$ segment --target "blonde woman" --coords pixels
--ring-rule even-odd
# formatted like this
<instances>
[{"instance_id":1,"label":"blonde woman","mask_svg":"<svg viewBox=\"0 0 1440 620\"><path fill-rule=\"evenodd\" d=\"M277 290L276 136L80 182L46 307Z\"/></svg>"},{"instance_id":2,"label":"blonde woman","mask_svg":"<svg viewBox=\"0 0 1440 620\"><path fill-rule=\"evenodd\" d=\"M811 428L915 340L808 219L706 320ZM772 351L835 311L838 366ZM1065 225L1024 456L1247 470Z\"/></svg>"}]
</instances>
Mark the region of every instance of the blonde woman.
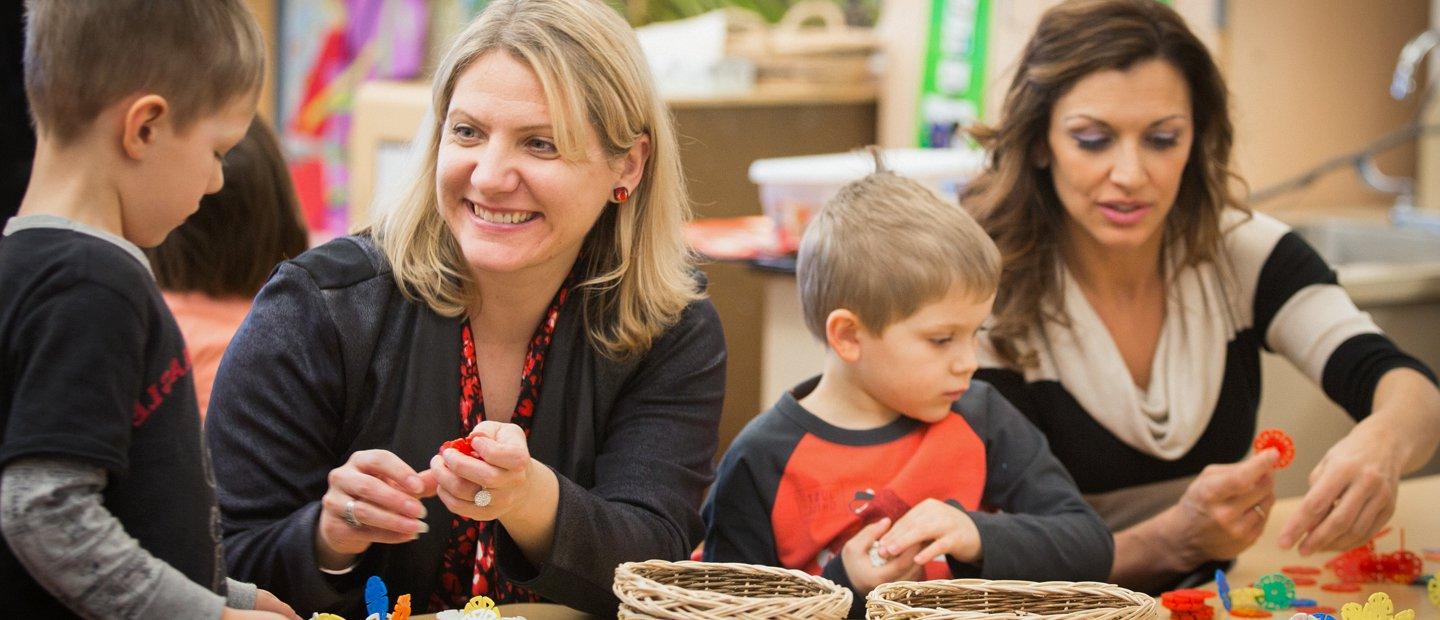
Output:
<instances>
[{"instance_id":1,"label":"blonde woman","mask_svg":"<svg viewBox=\"0 0 1440 620\"><path fill-rule=\"evenodd\" d=\"M703 534L697 509L712 475L726 356L719 321L689 260L680 229L688 215L675 134L632 33L613 9L592 0L497 0L462 33L435 74L426 164L403 199L361 234L336 240L283 265L261 293L222 364L212 400L208 434L216 458L228 564L235 574L271 587L305 613L320 609L358 615L366 577L380 574L393 594L410 593L417 612L457 607L479 593L503 603L544 600L613 615L612 572L621 561L685 557ZM438 447L461 436L467 450Z\"/></svg>"}]
</instances>

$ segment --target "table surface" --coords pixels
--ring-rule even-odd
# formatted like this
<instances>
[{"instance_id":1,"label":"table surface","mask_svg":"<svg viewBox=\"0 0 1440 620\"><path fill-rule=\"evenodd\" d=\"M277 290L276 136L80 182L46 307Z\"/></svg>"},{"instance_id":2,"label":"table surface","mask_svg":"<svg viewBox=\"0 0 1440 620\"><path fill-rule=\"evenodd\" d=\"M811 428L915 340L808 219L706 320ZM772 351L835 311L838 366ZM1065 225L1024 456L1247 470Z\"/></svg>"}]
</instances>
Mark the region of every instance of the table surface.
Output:
<instances>
[{"instance_id":1,"label":"table surface","mask_svg":"<svg viewBox=\"0 0 1440 620\"><path fill-rule=\"evenodd\" d=\"M1278 572L1285 566L1298 565L1320 567L1325 572L1315 576L1317 585L1296 587L1298 598L1314 599L1320 604L1338 609L1347 602L1363 603L1374 592L1386 592L1394 603L1395 610L1414 609L1417 618L1440 618L1440 611L1429 602L1425 587L1386 583L1366 583L1359 592L1332 592L1321 589L1320 584L1336 581L1332 572L1324 569L1324 564L1339 552L1322 552L1303 557L1294 549L1282 550L1275 542L1288 518L1296 511L1301 498L1295 497L1277 501L1273 508L1267 527L1257 543L1239 557L1236 564L1226 576L1231 588L1242 587L1266 574ZM1423 556L1422 548L1440 547L1440 495L1440 474L1402 481L1400 485L1396 511L1390 522L1391 532L1376 540L1376 552L1382 554L1398 550L1400 543L1399 531L1404 528L1406 549ZM1432 574L1440 570L1440 563L1426 560L1424 574ZM1275 618L1285 620L1293 614L1278 612Z\"/></svg>"},{"instance_id":2,"label":"table surface","mask_svg":"<svg viewBox=\"0 0 1440 620\"><path fill-rule=\"evenodd\" d=\"M520 616L530 620L591 620L597 618L561 605L542 603L523 603L517 604L502 605L498 607L503 616L508 617ZM435 616L431 614L412 616L412 620L433 620Z\"/></svg>"},{"instance_id":3,"label":"table surface","mask_svg":"<svg viewBox=\"0 0 1440 620\"><path fill-rule=\"evenodd\" d=\"M1403 528L1406 534L1406 548L1421 556L1423 548L1440 546L1440 474L1400 482L1396 511L1390 522L1391 533L1376 540L1377 553L1387 553L1399 549L1399 531ZM1279 572L1283 566L1302 565L1321 568L1337 552L1322 552L1304 558L1295 549L1281 550L1275 542L1284 523L1297 508L1301 498L1295 497L1277 501L1273 508L1267 528L1255 545L1242 555L1226 577L1232 588L1245 586L1265 574ZM1340 593L1325 591L1318 586L1335 580L1332 573L1326 571L1316 577L1317 585L1297 587L1297 597L1315 599L1319 604L1339 608L1347 602L1363 602L1374 592L1386 592L1394 602L1395 610L1414 609L1418 618L1440 618L1440 611L1430 604L1424 587L1395 584L1362 584L1361 591ZM529 620L585 620L593 617L562 606L549 604L514 604L499 607L505 616L523 616ZM1426 560L1425 574L1440 572L1440 563ZM1286 620L1293 614L1277 611L1276 620ZM414 620L433 620L433 615L414 616Z\"/></svg>"}]
</instances>

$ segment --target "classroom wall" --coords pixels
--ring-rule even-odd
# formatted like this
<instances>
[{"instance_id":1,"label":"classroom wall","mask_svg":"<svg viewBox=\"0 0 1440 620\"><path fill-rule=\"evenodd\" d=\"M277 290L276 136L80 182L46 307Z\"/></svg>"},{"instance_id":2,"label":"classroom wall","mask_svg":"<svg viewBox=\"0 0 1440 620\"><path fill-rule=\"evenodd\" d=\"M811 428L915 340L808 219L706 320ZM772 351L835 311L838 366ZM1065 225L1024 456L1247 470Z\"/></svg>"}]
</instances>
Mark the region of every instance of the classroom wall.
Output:
<instances>
[{"instance_id":1,"label":"classroom wall","mask_svg":"<svg viewBox=\"0 0 1440 620\"><path fill-rule=\"evenodd\" d=\"M268 48L266 76L259 102L259 115L273 122L275 115L275 93L276 73L278 58L277 50L276 9L277 0L245 0L261 26Z\"/></svg>"},{"instance_id":2,"label":"classroom wall","mask_svg":"<svg viewBox=\"0 0 1440 620\"><path fill-rule=\"evenodd\" d=\"M1329 158L1357 148L1405 124L1417 113L1416 96L1399 103L1389 97L1388 89L1398 55L1405 42L1425 29L1431 0L1387 0L1381 4L1348 0L1233 0L1229 2L1227 75L1233 92L1239 168L1255 189L1283 180ZM1371 204L1387 207L1394 199L1368 189L1352 172L1339 172L1298 193L1262 206L1266 208ZM1409 144L1377 160L1388 174L1415 175L1415 147Z\"/></svg>"},{"instance_id":3,"label":"classroom wall","mask_svg":"<svg viewBox=\"0 0 1440 620\"><path fill-rule=\"evenodd\" d=\"M1440 210L1440 132L1430 132L1422 140L1417 164L1418 188L1418 204L1424 208ZM1428 62L1431 89L1440 84L1440 52L1433 52ZM1432 100L1425 112L1426 124L1440 125L1440 100ZM1440 32L1440 0L1432 0L1430 11L1430 27Z\"/></svg>"}]
</instances>

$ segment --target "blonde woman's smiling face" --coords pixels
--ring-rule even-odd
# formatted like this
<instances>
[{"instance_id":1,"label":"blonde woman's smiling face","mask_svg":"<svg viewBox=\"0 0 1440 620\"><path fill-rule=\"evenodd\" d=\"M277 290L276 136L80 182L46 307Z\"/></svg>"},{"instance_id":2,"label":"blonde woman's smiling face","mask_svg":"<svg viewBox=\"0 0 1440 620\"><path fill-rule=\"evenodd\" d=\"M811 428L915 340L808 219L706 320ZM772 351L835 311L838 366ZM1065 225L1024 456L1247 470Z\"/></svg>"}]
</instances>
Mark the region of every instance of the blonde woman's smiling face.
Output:
<instances>
[{"instance_id":1,"label":"blonde woman's smiling face","mask_svg":"<svg viewBox=\"0 0 1440 620\"><path fill-rule=\"evenodd\" d=\"M478 274L520 272L537 268L566 269L575 261L586 236L606 206L613 188L623 181L622 164L604 156L594 129L586 122L582 132L584 160L574 162L561 156L544 90L534 70L505 52L490 52L475 61L459 75L442 124L436 169L438 207L470 268Z\"/></svg>"},{"instance_id":2,"label":"blonde woman's smiling face","mask_svg":"<svg viewBox=\"0 0 1440 620\"><path fill-rule=\"evenodd\" d=\"M1081 79L1052 107L1045 162L1051 167L1055 190L1068 216L1067 237L1079 248L1131 249L1159 245L1164 222L1174 205L1194 137L1189 87L1182 74L1169 62L1157 59L1140 62L1125 70L1100 70Z\"/></svg>"}]
</instances>

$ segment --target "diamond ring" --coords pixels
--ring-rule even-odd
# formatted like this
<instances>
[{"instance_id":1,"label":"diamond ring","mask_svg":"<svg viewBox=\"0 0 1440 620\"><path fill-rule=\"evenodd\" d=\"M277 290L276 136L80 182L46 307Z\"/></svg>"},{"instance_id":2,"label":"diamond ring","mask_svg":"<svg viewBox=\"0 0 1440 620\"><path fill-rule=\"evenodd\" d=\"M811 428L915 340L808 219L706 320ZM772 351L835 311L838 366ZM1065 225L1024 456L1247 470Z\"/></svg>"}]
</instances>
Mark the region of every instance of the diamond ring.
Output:
<instances>
[{"instance_id":1,"label":"diamond ring","mask_svg":"<svg viewBox=\"0 0 1440 620\"><path fill-rule=\"evenodd\" d=\"M362 523L356 518L355 511L356 502L353 498L346 502L342 517L345 522L352 527L357 528L362 527Z\"/></svg>"},{"instance_id":2,"label":"diamond ring","mask_svg":"<svg viewBox=\"0 0 1440 620\"><path fill-rule=\"evenodd\" d=\"M492 502L492 495L489 490L482 488L477 491L473 498L474 505L478 507L487 507Z\"/></svg>"}]
</instances>

